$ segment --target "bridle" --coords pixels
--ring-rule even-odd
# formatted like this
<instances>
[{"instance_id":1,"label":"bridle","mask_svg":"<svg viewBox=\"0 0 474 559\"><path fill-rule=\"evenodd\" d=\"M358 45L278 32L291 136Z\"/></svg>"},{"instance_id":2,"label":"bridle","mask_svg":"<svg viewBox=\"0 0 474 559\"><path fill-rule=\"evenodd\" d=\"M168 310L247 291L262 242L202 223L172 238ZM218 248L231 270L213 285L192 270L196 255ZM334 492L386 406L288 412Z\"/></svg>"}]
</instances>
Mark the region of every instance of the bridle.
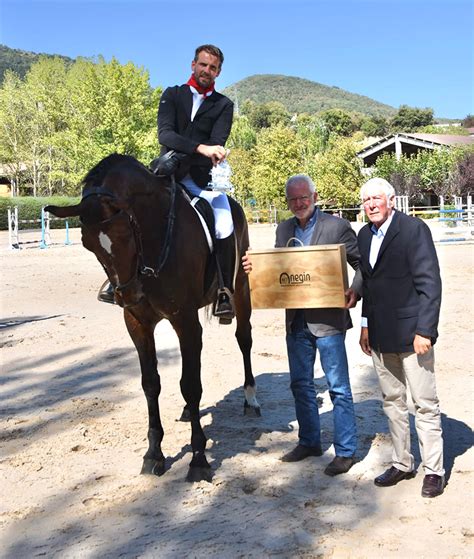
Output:
<instances>
[{"instance_id":1,"label":"bridle","mask_svg":"<svg viewBox=\"0 0 474 559\"><path fill-rule=\"evenodd\" d=\"M167 225L164 242L161 249L156 266L148 266L145 262L143 246L143 239L139 224L133 212L129 210L121 209L108 219L89 225L82 222L82 227L88 229L110 223L127 215L135 243L136 249L137 259L135 271L130 279L124 283L120 283L113 288L122 295L137 284L140 276L158 278L168 259L176 214L175 204L176 198L176 185L174 176L171 176L170 205L167 220ZM81 202L92 196L107 197L113 200L118 200L117 196L111 191L103 187L93 187L85 188Z\"/></svg>"}]
</instances>

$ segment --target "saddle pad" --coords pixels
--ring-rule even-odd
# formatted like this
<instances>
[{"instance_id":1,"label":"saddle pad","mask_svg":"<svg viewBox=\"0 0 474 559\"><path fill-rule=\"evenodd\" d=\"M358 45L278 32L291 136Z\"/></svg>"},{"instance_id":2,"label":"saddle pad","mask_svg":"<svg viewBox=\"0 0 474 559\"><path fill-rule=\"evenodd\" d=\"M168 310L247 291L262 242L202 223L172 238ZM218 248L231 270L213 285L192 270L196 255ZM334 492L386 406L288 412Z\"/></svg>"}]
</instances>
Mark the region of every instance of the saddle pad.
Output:
<instances>
[{"instance_id":1,"label":"saddle pad","mask_svg":"<svg viewBox=\"0 0 474 559\"><path fill-rule=\"evenodd\" d=\"M179 184L185 197L196 212L201 222L206 238L210 252L213 253L214 247L214 237L211 233L214 229L214 217L212 209L206 200L196 197L191 198L185 187L181 184Z\"/></svg>"}]
</instances>

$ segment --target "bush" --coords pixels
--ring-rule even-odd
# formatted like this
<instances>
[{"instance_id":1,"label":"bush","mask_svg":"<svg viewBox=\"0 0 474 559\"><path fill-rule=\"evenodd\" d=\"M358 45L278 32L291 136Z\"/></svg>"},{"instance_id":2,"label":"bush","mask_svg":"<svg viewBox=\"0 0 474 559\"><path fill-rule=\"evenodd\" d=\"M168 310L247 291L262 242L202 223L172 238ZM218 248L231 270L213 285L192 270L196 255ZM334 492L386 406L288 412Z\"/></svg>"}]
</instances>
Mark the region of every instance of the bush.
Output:
<instances>
[{"instance_id":1,"label":"bush","mask_svg":"<svg viewBox=\"0 0 474 559\"><path fill-rule=\"evenodd\" d=\"M18 216L20 222L18 226L19 230L32 229L41 229L41 210L44 206L50 205L64 206L78 204L81 198L73 198L56 196L54 197L18 197L0 198L0 230L8 230L8 208L18 207ZM60 229L65 227L64 219L51 219L50 228ZM67 219L70 227L79 227L80 223L79 218L76 217ZM38 220L38 223L21 223L22 220Z\"/></svg>"}]
</instances>

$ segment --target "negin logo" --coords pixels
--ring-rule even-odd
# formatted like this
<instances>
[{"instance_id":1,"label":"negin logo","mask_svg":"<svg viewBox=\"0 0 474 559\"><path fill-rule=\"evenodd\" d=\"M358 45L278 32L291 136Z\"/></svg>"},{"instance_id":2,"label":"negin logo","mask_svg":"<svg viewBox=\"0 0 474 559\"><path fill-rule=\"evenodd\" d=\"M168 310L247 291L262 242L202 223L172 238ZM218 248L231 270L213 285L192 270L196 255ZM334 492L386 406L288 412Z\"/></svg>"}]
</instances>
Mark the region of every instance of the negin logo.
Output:
<instances>
[{"instance_id":1,"label":"negin logo","mask_svg":"<svg viewBox=\"0 0 474 559\"><path fill-rule=\"evenodd\" d=\"M281 286L300 285L311 281L311 277L309 273L291 274L286 273L285 271L280 274L279 282Z\"/></svg>"}]
</instances>

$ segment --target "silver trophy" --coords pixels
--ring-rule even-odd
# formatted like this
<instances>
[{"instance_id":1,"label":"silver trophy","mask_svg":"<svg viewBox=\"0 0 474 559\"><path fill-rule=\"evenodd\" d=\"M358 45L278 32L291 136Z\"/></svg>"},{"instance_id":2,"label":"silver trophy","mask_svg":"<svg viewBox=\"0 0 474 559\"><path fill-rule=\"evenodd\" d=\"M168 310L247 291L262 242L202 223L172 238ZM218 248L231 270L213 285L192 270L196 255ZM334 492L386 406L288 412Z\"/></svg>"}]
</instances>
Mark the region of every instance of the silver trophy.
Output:
<instances>
[{"instance_id":1,"label":"silver trophy","mask_svg":"<svg viewBox=\"0 0 474 559\"><path fill-rule=\"evenodd\" d=\"M224 159L223 161L212 167L210 172L211 178L208 184L209 188L214 191L227 192L233 191L233 186L230 180L232 174L232 170L229 163L227 159ZM227 154L228 156L229 151L228 149Z\"/></svg>"}]
</instances>

